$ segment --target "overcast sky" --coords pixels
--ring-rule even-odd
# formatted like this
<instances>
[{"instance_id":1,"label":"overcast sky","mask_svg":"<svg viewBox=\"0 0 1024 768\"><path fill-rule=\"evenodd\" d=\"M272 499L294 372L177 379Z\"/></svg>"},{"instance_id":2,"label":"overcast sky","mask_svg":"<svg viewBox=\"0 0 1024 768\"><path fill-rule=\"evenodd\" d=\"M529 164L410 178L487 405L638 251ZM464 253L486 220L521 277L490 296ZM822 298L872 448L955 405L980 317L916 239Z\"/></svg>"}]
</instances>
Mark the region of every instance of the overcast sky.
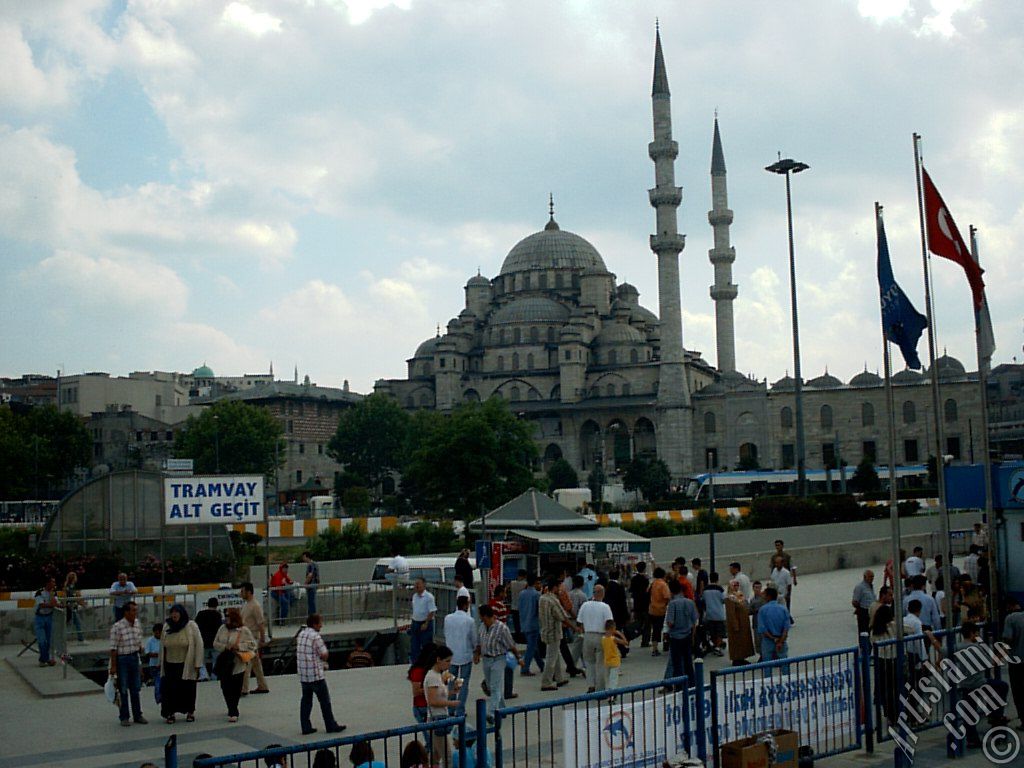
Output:
<instances>
[{"instance_id":1,"label":"overcast sky","mask_svg":"<svg viewBox=\"0 0 1024 768\"><path fill-rule=\"evenodd\" d=\"M791 369L784 182L763 170L780 151L812 166L793 180L804 375L809 379L827 369L841 378L881 367L872 203L883 202L895 276L922 312L923 294L911 134L922 133L925 162L961 230L977 225L1000 362L1021 354L1024 220L1024 4L1015 0L807 0L803 2L531 2L335 0L41 0L0 3L0 305L3 309L0 374L151 370L189 371L205 361L220 375L298 369L318 383L369 391L376 378L401 376L415 347L463 309L463 283L478 270L493 278L510 248L545 224L550 190L560 225L590 240L619 279L638 286L643 304L657 311L655 260L646 242L653 227L650 100L655 16L660 19L671 90L681 208L684 344L715 361L710 262L710 152L714 109L719 111L734 222L737 358L739 370L773 381ZM975 358L970 293L959 266L935 260L938 343L973 369Z\"/></svg>"}]
</instances>

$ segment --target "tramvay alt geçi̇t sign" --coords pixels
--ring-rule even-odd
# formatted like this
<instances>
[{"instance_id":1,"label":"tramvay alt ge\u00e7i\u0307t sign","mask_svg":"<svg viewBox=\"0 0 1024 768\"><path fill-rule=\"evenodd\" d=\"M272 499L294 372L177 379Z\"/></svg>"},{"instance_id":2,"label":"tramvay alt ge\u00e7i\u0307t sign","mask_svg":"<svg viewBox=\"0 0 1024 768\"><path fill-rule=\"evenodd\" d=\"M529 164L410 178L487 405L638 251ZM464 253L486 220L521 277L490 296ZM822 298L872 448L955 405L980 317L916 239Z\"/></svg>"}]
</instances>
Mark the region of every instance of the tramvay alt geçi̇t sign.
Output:
<instances>
[{"instance_id":1,"label":"tramvay alt ge\u00e7i\u0307t sign","mask_svg":"<svg viewBox=\"0 0 1024 768\"><path fill-rule=\"evenodd\" d=\"M168 477L164 479L164 521L166 525L219 524L258 522L264 520L264 479L262 475Z\"/></svg>"}]
</instances>

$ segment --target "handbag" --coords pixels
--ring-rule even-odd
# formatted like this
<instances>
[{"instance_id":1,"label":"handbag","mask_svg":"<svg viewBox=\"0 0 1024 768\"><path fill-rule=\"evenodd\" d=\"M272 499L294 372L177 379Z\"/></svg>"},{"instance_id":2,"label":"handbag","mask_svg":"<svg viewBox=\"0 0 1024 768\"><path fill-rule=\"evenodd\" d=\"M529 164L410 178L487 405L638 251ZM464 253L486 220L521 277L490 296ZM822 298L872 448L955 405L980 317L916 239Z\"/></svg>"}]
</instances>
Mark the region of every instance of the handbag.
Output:
<instances>
[{"instance_id":1,"label":"handbag","mask_svg":"<svg viewBox=\"0 0 1024 768\"><path fill-rule=\"evenodd\" d=\"M244 663L248 663L254 659L256 655L253 651L242 651L237 653L238 658Z\"/></svg>"},{"instance_id":2,"label":"handbag","mask_svg":"<svg viewBox=\"0 0 1024 768\"><path fill-rule=\"evenodd\" d=\"M223 650L217 657L214 664L214 672L218 678L225 678L232 676L234 665L235 653L230 650Z\"/></svg>"}]
</instances>

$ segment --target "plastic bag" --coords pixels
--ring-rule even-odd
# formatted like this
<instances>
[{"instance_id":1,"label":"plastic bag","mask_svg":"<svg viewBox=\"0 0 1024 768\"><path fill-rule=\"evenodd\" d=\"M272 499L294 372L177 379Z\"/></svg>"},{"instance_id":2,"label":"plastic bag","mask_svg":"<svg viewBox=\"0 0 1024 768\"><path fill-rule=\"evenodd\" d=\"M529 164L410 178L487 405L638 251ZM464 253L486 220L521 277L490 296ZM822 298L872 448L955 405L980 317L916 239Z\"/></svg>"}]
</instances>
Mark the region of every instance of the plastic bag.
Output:
<instances>
[{"instance_id":1,"label":"plastic bag","mask_svg":"<svg viewBox=\"0 0 1024 768\"><path fill-rule=\"evenodd\" d=\"M120 707L120 691L115 677L112 675L108 677L104 687L104 692L108 702L116 706Z\"/></svg>"},{"instance_id":2,"label":"plastic bag","mask_svg":"<svg viewBox=\"0 0 1024 768\"><path fill-rule=\"evenodd\" d=\"M516 656L510 651L508 651L505 656L506 663L507 667L511 670L515 670L518 665L518 660Z\"/></svg>"}]
</instances>

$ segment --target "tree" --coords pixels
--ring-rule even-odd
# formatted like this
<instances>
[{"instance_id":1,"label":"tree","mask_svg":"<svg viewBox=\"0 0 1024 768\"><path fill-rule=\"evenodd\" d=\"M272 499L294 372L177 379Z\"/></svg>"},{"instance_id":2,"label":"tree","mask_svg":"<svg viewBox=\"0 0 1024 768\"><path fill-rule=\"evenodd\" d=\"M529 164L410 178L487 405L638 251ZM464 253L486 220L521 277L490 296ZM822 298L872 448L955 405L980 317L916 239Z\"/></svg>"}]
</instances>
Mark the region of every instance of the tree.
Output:
<instances>
[{"instance_id":1,"label":"tree","mask_svg":"<svg viewBox=\"0 0 1024 768\"><path fill-rule=\"evenodd\" d=\"M449 417L433 412L418 413L409 432L403 470L403 488L418 505L439 511L451 510L458 515L476 515L483 508L491 508L505 502L529 488L533 479L533 464L538 456L531 425L512 414L504 401L492 399L482 403L461 404Z\"/></svg>"},{"instance_id":2,"label":"tree","mask_svg":"<svg viewBox=\"0 0 1024 768\"><path fill-rule=\"evenodd\" d=\"M850 481L850 487L855 492L864 493L876 491L880 490L881 484L879 478L872 461L866 456L858 465Z\"/></svg>"},{"instance_id":3,"label":"tree","mask_svg":"<svg viewBox=\"0 0 1024 768\"><path fill-rule=\"evenodd\" d=\"M22 413L16 413L8 406L0 407L0 499L19 499L28 496L50 496L77 468L87 465L90 459L92 442L88 432L77 417L67 412L61 412L53 405L32 408Z\"/></svg>"},{"instance_id":4,"label":"tree","mask_svg":"<svg viewBox=\"0 0 1024 768\"><path fill-rule=\"evenodd\" d=\"M597 512L601 513L604 504L603 497L603 487L606 481L606 476L600 463L596 463L587 478L587 486L591 492L592 505L594 505Z\"/></svg>"},{"instance_id":5,"label":"tree","mask_svg":"<svg viewBox=\"0 0 1024 768\"><path fill-rule=\"evenodd\" d=\"M654 501L662 498L669 492L671 485L671 474L665 462L659 459L638 456L626 466L623 482L626 491L639 490L648 501Z\"/></svg>"},{"instance_id":6,"label":"tree","mask_svg":"<svg viewBox=\"0 0 1024 768\"><path fill-rule=\"evenodd\" d=\"M381 394L372 394L342 413L335 433L328 444L328 454L345 466L346 472L357 475L365 480L369 488L377 489L385 476L400 469L402 456L410 421L409 415L391 398Z\"/></svg>"},{"instance_id":7,"label":"tree","mask_svg":"<svg viewBox=\"0 0 1024 768\"><path fill-rule=\"evenodd\" d=\"M283 462L283 456L286 445L282 437L282 426L268 410L236 400L222 400L205 409L199 416L189 416L184 428L176 436L174 451L176 457L193 459L196 473L209 473L218 471L225 474L272 474L279 462Z\"/></svg>"},{"instance_id":8,"label":"tree","mask_svg":"<svg viewBox=\"0 0 1024 768\"><path fill-rule=\"evenodd\" d=\"M574 488L578 487L578 475L571 465L564 459L560 458L553 462L547 473L548 485L548 490L551 494L556 490L564 488Z\"/></svg>"}]
</instances>

